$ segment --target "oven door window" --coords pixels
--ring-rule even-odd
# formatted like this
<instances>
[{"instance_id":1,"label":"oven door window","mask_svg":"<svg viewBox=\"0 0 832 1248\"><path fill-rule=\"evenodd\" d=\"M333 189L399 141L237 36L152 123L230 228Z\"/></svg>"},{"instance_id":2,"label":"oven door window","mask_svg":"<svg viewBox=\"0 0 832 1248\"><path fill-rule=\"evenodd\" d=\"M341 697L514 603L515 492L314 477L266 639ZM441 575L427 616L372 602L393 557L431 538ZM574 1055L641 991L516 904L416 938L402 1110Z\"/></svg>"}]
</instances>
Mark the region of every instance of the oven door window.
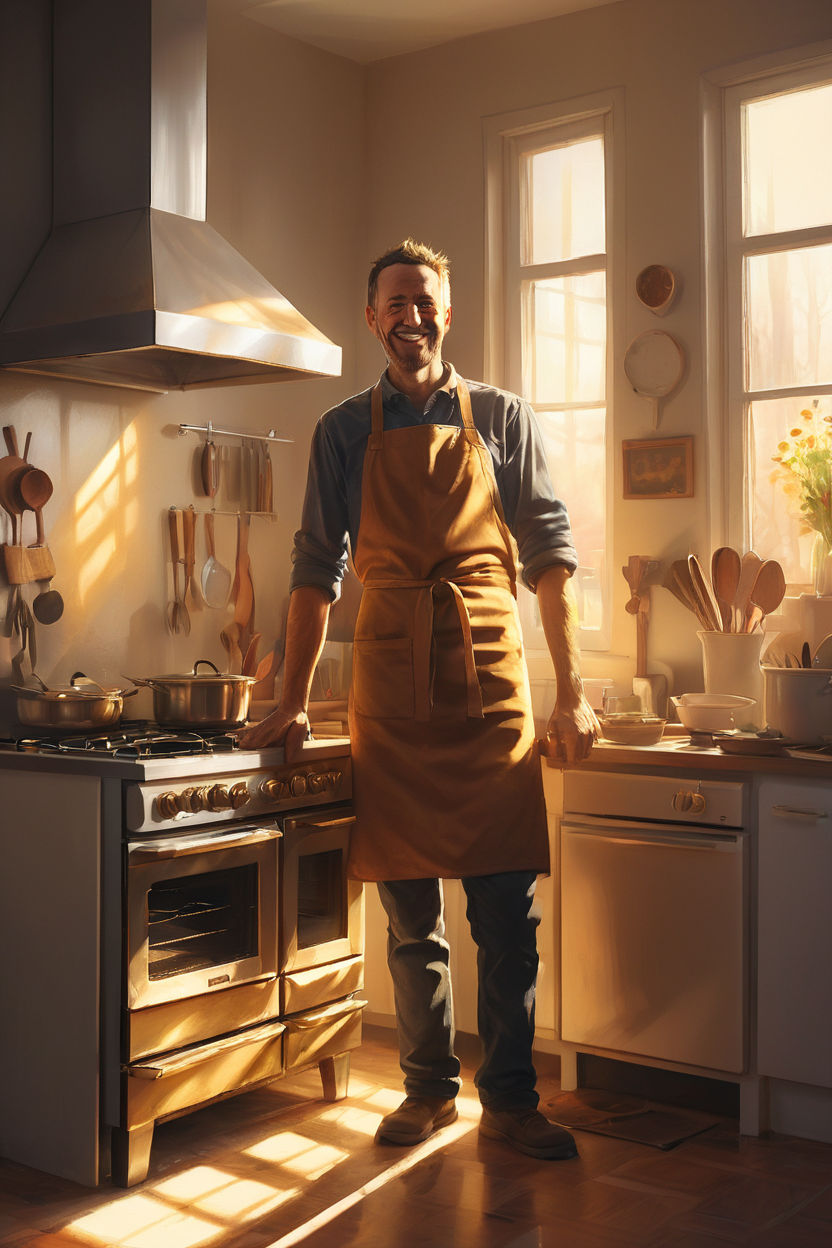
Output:
<instances>
[{"instance_id":1,"label":"oven door window","mask_svg":"<svg viewBox=\"0 0 832 1248\"><path fill-rule=\"evenodd\" d=\"M258 929L258 867L252 864L185 877L179 876L161 880L150 888L147 895L148 953L148 980L154 981L220 966L256 956L259 952Z\"/></svg>"},{"instance_id":2,"label":"oven door window","mask_svg":"<svg viewBox=\"0 0 832 1248\"><path fill-rule=\"evenodd\" d=\"M298 861L297 925L297 944L299 949L306 949L321 944L346 937L346 912L344 854L339 848L323 852L300 854Z\"/></svg>"},{"instance_id":3,"label":"oven door window","mask_svg":"<svg viewBox=\"0 0 832 1248\"><path fill-rule=\"evenodd\" d=\"M244 830L244 836L236 828L226 836L199 834L133 843L129 846L127 880L128 1005L132 1008L161 1004L237 985L277 977L277 948L278 834L271 830Z\"/></svg>"}]
</instances>

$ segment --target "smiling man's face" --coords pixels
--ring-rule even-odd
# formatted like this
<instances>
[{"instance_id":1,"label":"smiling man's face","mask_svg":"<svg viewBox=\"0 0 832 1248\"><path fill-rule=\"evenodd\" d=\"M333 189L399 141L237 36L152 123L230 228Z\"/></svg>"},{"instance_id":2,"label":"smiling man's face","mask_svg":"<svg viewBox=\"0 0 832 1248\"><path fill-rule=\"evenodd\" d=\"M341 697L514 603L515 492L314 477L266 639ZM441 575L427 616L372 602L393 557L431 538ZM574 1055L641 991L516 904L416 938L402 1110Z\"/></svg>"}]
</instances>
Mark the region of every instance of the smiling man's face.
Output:
<instances>
[{"instance_id":1,"label":"smiling man's face","mask_svg":"<svg viewBox=\"0 0 832 1248\"><path fill-rule=\"evenodd\" d=\"M448 289L434 269L423 265L395 264L382 270L378 278L375 307L366 307L366 317L368 325L381 344L392 370L408 374L426 372L431 376L440 376L443 368L441 356L442 343L451 321L451 308Z\"/></svg>"}]
</instances>

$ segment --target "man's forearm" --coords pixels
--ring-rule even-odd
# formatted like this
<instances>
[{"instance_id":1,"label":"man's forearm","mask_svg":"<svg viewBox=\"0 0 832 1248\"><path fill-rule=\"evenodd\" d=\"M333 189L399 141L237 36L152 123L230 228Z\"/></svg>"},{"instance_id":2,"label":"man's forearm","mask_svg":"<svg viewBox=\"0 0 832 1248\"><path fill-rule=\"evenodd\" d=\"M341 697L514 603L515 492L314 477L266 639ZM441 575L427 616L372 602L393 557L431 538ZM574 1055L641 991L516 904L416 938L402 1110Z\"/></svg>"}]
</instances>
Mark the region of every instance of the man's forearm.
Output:
<instances>
[{"instance_id":1,"label":"man's forearm","mask_svg":"<svg viewBox=\"0 0 832 1248\"><path fill-rule=\"evenodd\" d=\"M330 611L330 599L326 592L314 586L300 586L291 593L288 614L282 690L280 704L282 709L293 713L306 711L314 672L325 641Z\"/></svg>"},{"instance_id":2,"label":"man's forearm","mask_svg":"<svg viewBox=\"0 0 832 1248\"><path fill-rule=\"evenodd\" d=\"M577 641L578 616L569 571L564 565L554 565L541 572L536 584L536 593L544 632L556 675L558 704L564 708L577 705L582 697L579 651Z\"/></svg>"}]
</instances>

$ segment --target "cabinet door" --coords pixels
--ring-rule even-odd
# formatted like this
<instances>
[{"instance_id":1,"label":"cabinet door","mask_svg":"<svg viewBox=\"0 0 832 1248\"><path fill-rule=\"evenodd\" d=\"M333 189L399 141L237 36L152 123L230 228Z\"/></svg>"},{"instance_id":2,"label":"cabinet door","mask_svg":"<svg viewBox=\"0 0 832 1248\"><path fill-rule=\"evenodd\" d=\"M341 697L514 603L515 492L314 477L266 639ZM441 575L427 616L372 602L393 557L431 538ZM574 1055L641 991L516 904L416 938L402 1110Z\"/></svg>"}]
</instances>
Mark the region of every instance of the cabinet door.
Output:
<instances>
[{"instance_id":1,"label":"cabinet door","mask_svg":"<svg viewBox=\"0 0 832 1248\"><path fill-rule=\"evenodd\" d=\"M828 968L832 946L832 909L828 903L832 879L832 785L786 780L762 782L759 794L759 850L757 1067L760 1074L811 1085L832 1087L832 977Z\"/></svg>"}]
</instances>

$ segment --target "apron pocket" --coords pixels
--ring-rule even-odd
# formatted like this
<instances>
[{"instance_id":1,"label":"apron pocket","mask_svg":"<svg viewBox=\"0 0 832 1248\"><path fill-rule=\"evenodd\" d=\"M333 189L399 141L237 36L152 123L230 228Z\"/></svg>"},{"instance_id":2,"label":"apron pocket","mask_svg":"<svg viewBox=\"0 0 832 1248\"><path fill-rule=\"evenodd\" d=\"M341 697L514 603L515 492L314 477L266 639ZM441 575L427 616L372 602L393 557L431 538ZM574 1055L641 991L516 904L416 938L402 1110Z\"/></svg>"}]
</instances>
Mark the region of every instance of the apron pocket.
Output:
<instances>
[{"instance_id":1,"label":"apron pocket","mask_svg":"<svg viewBox=\"0 0 832 1248\"><path fill-rule=\"evenodd\" d=\"M353 699L356 712L360 715L377 718L412 718L414 713L414 687L412 642L410 638L356 639L354 643L353 660Z\"/></svg>"}]
</instances>

